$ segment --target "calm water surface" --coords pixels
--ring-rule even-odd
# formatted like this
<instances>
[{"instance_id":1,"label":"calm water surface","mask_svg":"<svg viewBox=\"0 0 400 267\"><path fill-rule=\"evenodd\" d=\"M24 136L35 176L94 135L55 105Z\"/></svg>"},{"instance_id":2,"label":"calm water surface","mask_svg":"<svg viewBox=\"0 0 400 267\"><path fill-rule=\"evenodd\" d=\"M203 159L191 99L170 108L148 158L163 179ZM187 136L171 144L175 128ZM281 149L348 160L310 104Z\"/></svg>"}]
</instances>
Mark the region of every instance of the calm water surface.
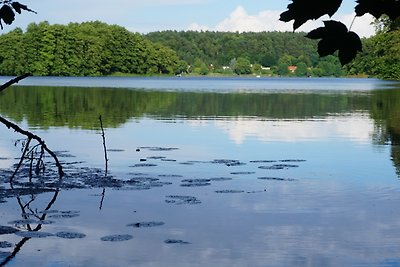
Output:
<instances>
[{"instance_id":1,"label":"calm water surface","mask_svg":"<svg viewBox=\"0 0 400 267\"><path fill-rule=\"evenodd\" d=\"M29 180L23 169L11 185L8 180L21 152L21 144L14 145L22 136L0 126L0 266L400 266L400 84L370 79L240 79L180 78L39 78L31 77L0 94L0 114L43 137L49 147L57 152L67 173L61 182L52 171L52 161L48 158L46 175ZM99 115L103 118L109 162L106 178Z\"/></svg>"}]
</instances>

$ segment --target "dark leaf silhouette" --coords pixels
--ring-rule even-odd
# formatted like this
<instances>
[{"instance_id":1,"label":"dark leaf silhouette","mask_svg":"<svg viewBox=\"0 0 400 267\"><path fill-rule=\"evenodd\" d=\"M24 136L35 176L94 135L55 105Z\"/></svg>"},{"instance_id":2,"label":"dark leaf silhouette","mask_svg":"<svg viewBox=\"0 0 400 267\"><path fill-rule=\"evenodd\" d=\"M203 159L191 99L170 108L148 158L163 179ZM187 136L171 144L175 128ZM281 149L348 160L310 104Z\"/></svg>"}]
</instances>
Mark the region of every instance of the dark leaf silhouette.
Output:
<instances>
[{"instance_id":1,"label":"dark leaf silhouette","mask_svg":"<svg viewBox=\"0 0 400 267\"><path fill-rule=\"evenodd\" d=\"M287 6L288 10L284 12L280 15L280 20L286 22L290 22L288 21L294 20L293 29L295 30L305 23L307 21L313 19L315 20L326 14L330 16L336 13L340 6L343 0L292 0L292 2Z\"/></svg>"},{"instance_id":2,"label":"dark leaf silhouette","mask_svg":"<svg viewBox=\"0 0 400 267\"><path fill-rule=\"evenodd\" d=\"M4 21L4 23L8 24L9 26L13 22L15 18L15 14L11 7L7 5L3 5L0 9L0 19Z\"/></svg>"},{"instance_id":3,"label":"dark leaf silhouette","mask_svg":"<svg viewBox=\"0 0 400 267\"><path fill-rule=\"evenodd\" d=\"M367 13L371 14L372 15L376 18L378 19L384 14L388 15L391 20L395 20L396 18L400 16L400 1L396 0L382 0L378 1L374 0L357 0L358 5L355 7L355 11L357 16L362 16Z\"/></svg>"},{"instance_id":4,"label":"dark leaf silhouette","mask_svg":"<svg viewBox=\"0 0 400 267\"><path fill-rule=\"evenodd\" d=\"M21 14L22 10L35 13L36 15L36 12L30 9L25 5L18 2L13 2L9 0L10 1L0 1L1 4L2 2L2 5L0 9L0 25L1 29L3 29L2 20L5 24L9 25L12 24L15 19L15 12Z\"/></svg>"},{"instance_id":5,"label":"dark leaf silhouette","mask_svg":"<svg viewBox=\"0 0 400 267\"><path fill-rule=\"evenodd\" d=\"M342 65L346 64L353 60L357 54L357 52L362 50L362 46L361 41L358 35L353 32L349 32L347 28L343 23L335 21L324 21L325 27L321 27L314 30L307 34L306 37L313 39L321 39L318 44L318 52L321 57L334 54L338 49L339 53L339 59Z\"/></svg>"},{"instance_id":6,"label":"dark leaf silhouette","mask_svg":"<svg viewBox=\"0 0 400 267\"><path fill-rule=\"evenodd\" d=\"M23 10L35 13L36 15L36 12L30 9L25 5L18 2L12 2L11 4L14 9L17 13L21 14L21 10Z\"/></svg>"}]
</instances>

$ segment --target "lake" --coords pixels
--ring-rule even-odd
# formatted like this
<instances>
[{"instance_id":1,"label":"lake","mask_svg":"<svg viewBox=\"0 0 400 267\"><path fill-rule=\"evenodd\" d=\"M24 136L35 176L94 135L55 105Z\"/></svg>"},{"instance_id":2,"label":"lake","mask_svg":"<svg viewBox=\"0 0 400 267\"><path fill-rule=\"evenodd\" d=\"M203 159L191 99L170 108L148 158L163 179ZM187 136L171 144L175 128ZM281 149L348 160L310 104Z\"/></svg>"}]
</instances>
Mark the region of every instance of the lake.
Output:
<instances>
[{"instance_id":1,"label":"lake","mask_svg":"<svg viewBox=\"0 0 400 267\"><path fill-rule=\"evenodd\" d=\"M30 77L0 94L0 115L41 136L59 158L66 174L60 180L51 157L45 157L45 172L29 174L29 160L25 161L15 177L10 179L24 147L23 137L2 125L0 129L0 266L302 266L400 266L400 83L373 79L289 78L78 78ZM104 131L107 159L107 173L100 120L101 115ZM1 77L0 82L5 83L10 77Z\"/></svg>"}]
</instances>

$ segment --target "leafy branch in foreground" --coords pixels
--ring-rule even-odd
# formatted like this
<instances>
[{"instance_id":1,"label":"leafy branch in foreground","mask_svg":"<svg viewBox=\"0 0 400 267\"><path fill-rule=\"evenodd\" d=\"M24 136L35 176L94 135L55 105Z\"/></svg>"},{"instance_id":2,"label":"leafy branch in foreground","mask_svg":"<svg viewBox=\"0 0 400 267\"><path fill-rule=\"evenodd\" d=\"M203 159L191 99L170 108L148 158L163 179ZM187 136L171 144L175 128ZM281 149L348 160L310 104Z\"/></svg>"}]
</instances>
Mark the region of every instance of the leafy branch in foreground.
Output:
<instances>
[{"instance_id":1,"label":"leafy branch in foreground","mask_svg":"<svg viewBox=\"0 0 400 267\"><path fill-rule=\"evenodd\" d=\"M3 21L5 24L10 25L14 22L15 18L15 12L16 12L21 15L22 10L35 13L36 15L36 12L32 10L25 5L15 1L9 0L0 1L0 4L2 4L2 6L0 9L0 25L3 30L3 26L1 21Z\"/></svg>"},{"instance_id":2,"label":"leafy branch in foreground","mask_svg":"<svg viewBox=\"0 0 400 267\"><path fill-rule=\"evenodd\" d=\"M318 48L318 52L321 57L334 54L339 49L339 58L343 66L355 58L358 52L362 51L361 42L359 36L353 32L340 22L332 20L324 22L326 27L316 29L310 32L306 37L313 39L322 39L319 44ZM335 14L341 5L342 0L294 0L286 7L289 9L281 14L280 20L286 22L294 20L293 29L295 30L309 20L315 20L324 15L328 15L331 17ZM368 13L377 19L386 14L390 20L394 21L400 17L400 0L356 0L357 4L355 8L356 17L360 17Z\"/></svg>"}]
</instances>

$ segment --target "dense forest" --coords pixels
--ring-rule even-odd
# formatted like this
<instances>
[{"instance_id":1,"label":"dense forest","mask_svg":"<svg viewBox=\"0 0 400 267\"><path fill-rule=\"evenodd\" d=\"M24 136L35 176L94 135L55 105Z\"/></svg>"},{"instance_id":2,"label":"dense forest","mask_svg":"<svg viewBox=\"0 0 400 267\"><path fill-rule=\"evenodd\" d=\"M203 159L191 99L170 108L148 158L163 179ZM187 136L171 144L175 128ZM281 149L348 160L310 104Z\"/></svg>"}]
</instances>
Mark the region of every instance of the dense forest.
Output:
<instances>
[{"instance_id":1,"label":"dense forest","mask_svg":"<svg viewBox=\"0 0 400 267\"><path fill-rule=\"evenodd\" d=\"M159 73L171 74L178 70L181 62L175 52L169 48L152 42L137 33L132 33L122 27L98 22L91 22L79 24L73 23L66 25L50 25L46 21L39 24L31 23L25 32L18 28L0 37L0 75L16 75L28 72L40 76L89 76L108 75L118 73L148 74Z\"/></svg>"},{"instance_id":2,"label":"dense forest","mask_svg":"<svg viewBox=\"0 0 400 267\"><path fill-rule=\"evenodd\" d=\"M319 57L317 51L317 41L305 38L303 33L281 32L241 33L221 32L169 31L147 33L146 35L130 32L124 28L116 25L110 25L100 22L72 23L65 25L51 25L46 22L30 24L25 31L19 28L0 36L0 75L17 75L28 72L40 76L90 76L113 75L173 75L180 74L203 75L245 75L249 74L275 76L330 76L361 75L392 79L400 79L400 31L391 31L363 40L364 50L354 61L343 68L336 56Z\"/></svg>"}]
</instances>

